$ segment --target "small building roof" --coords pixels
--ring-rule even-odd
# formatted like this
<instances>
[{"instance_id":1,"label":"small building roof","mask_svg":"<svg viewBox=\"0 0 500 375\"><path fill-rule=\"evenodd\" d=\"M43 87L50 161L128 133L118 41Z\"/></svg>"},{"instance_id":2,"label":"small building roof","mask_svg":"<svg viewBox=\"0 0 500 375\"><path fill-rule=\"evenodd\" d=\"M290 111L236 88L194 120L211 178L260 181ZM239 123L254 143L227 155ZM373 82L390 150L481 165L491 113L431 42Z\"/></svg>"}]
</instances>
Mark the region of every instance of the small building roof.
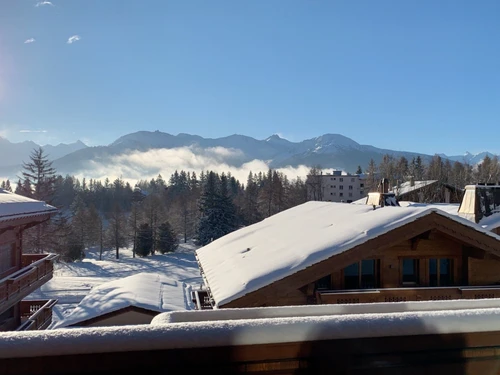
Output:
<instances>
[{"instance_id":1,"label":"small building roof","mask_svg":"<svg viewBox=\"0 0 500 375\"><path fill-rule=\"evenodd\" d=\"M153 312L165 312L179 310L187 310L191 309L187 299L188 287L184 283L176 281L159 274L147 273L140 273L135 275L108 282L93 288L90 292L66 318L58 322L53 328L57 328L73 326L95 318L131 307L135 307Z\"/></svg>"},{"instance_id":2,"label":"small building roof","mask_svg":"<svg viewBox=\"0 0 500 375\"><path fill-rule=\"evenodd\" d=\"M44 202L25 197L2 189L0 189L0 222L22 218L54 213L58 210L56 208Z\"/></svg>"},{"instance_id":3,"label":"small building roof","mask_svg":"<svg viewBox=\"0 0 500 375\"><path fill-rule=\"evenodd\" d=\"M403 183L398 186L393 187L391 192L395 193L397 197L414 191L433 184L439 181L437 180L424 180L422 181L414 181L413 184L409 181Z\"/></svg>"},{"instance_id":4,"label":"small building roof","mask_svg":"<svg viewBox=\"0 0 500 375\"><path fill-rule=\"evenodd\" d=\"M196 254L200 265L202 275L214 301L215 307L219 307L250 293L355 247L390 231L428 215L436 213L500 240L498 236L463 218L440 209L436 206L430 208L426 206L386 207L375 209L371 206L311 201L279 213L260 222L231 233L197 250ZM443 205L448 209L453 209L448 205Z\"/></svg>"}]
</instances>

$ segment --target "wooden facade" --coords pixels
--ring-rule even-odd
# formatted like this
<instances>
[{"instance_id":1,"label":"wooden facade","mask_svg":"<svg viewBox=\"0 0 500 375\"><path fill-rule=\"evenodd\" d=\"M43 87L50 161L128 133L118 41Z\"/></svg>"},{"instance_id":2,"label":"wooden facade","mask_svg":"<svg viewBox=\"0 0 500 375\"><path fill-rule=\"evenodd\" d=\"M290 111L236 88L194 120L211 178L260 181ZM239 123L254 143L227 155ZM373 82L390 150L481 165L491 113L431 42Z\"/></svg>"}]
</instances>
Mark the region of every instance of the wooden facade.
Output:
<instances>
[{"instance_id":1,"label":"wooden facade","mask_svg":"<svg viewBox=\"0 0 500 375\"><path fill-rule=\"evenodd\" d=\"M35 375L70 374L74 375L93 374L151 373L164 374L192 374L208 372L218 374L248 373L255 374L348 374L352 375L379 374L389 375L396 374L420 374L433 375L452 374L461 375L498 374L500 367L500 332L479 332L477 333L363 338L264 344L155 350L112 350L104 353L96 352L87 352L69 355L41 355L34 357L21 355L13 358L0 358L0 375L13 375L30 374ZM126 334L121 335L117 334L115 339L124 341L128 339ZM47 337L45 345L51 345L51 338Z\"/></svg>"},{"instance_id":2,"label":"wooden facade","mask_svg":"<svg viewBox=\"0 0 500 375\"><path fill-rule=\"evenodd\" d=\"M50 218L51 212L13 219L0 221L0 331L9 331L21 328L26 329L46 329L48 317L51 317L53 301L37 301L29 304L29 311L32 315L26 315L26 302L21 300L52 278L53 266L56 256L52 254L23 254L22 243L23 231Z\"/></svg>"},{"instance_id":3,"label":"wooden facade","mask_svg":"<svg viewBox=\"0 0 500 375\"><path fill-rule=\"evenodd\" d=\"M338 303L381 302L500 297L500 241L495 237L440 214L433 212L412 222L390 231L353 248L314 265L221 306L222 308L298 305L321 303Z\"/></svg>"}]
</instances>

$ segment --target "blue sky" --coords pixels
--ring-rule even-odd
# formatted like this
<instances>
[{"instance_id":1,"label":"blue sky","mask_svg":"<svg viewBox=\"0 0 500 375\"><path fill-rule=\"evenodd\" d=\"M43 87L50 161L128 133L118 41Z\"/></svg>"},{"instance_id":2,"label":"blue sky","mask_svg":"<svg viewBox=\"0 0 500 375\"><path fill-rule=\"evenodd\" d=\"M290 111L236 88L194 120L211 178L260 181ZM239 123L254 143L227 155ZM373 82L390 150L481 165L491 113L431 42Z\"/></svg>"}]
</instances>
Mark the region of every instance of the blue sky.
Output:
<instances>
[{"instance_id":1,"label":"blue sky","mask_svg":"<svg viewBox=\"0 0 500 375\"><path fill-rule=\"evenodd\" d=\"M175 134L182 132L216 137L239 133L262 139L274 133L295 141L330 133L341 133L361 143L400 150L453 154L484 151L500 152L498 141L500 110L500 0L434 0L357 1L311 0L160 0L51 0L51 4L40 4L35 0L1 0L0 5L0 134L13 141L30 139L43 143L71 142L80 139L92 145L108 144L122 135L139 130L159 130ZM78 36L79 40L67 43L71 36Z\"/></svg>"}]
</instances>

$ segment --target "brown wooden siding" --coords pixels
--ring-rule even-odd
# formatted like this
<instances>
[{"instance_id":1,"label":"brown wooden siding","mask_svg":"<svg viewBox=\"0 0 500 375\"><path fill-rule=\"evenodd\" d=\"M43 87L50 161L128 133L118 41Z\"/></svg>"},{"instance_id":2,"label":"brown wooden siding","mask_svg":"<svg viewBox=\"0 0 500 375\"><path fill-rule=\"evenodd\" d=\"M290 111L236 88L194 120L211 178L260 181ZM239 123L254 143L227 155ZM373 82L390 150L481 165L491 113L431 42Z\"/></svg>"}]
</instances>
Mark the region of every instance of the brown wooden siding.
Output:
<instances>
[{"instance_id":1,"label":"brown wooden siding","mask_svg":"<svg viewBox=\"0 0 500 375\"><path fill-rule=\"evenodd\" d=\"M491 285L500 284L500 261L495 259L477 259L469 258L469 265L468 269L469 273L469 284L474 286L485 285Z\"/></svg>"}]
</instances>

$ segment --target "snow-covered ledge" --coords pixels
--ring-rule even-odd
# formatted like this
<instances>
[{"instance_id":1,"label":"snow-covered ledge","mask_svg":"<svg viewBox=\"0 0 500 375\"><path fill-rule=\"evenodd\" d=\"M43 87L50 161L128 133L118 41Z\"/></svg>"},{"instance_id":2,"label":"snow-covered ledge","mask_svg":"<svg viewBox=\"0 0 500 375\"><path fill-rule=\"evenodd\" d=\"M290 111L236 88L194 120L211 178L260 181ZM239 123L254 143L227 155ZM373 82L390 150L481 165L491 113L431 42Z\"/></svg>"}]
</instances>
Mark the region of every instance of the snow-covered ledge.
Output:
<instances>
[{"instance_id":1,"label":"snow-covered ledge","mask_svg":"<svg viewBox=\"0 0 500 375\"><path fill-rule=\"evenodd\" d=\"M119 327L65 329L47 331L0 334L0 358L14 358L131 351L160 350L179 348L191 348L281 343L323 340L379 337L500 331L500 307L451 310L333 315L254 319L227 320Z\"/></svg>"}]
</instances>

